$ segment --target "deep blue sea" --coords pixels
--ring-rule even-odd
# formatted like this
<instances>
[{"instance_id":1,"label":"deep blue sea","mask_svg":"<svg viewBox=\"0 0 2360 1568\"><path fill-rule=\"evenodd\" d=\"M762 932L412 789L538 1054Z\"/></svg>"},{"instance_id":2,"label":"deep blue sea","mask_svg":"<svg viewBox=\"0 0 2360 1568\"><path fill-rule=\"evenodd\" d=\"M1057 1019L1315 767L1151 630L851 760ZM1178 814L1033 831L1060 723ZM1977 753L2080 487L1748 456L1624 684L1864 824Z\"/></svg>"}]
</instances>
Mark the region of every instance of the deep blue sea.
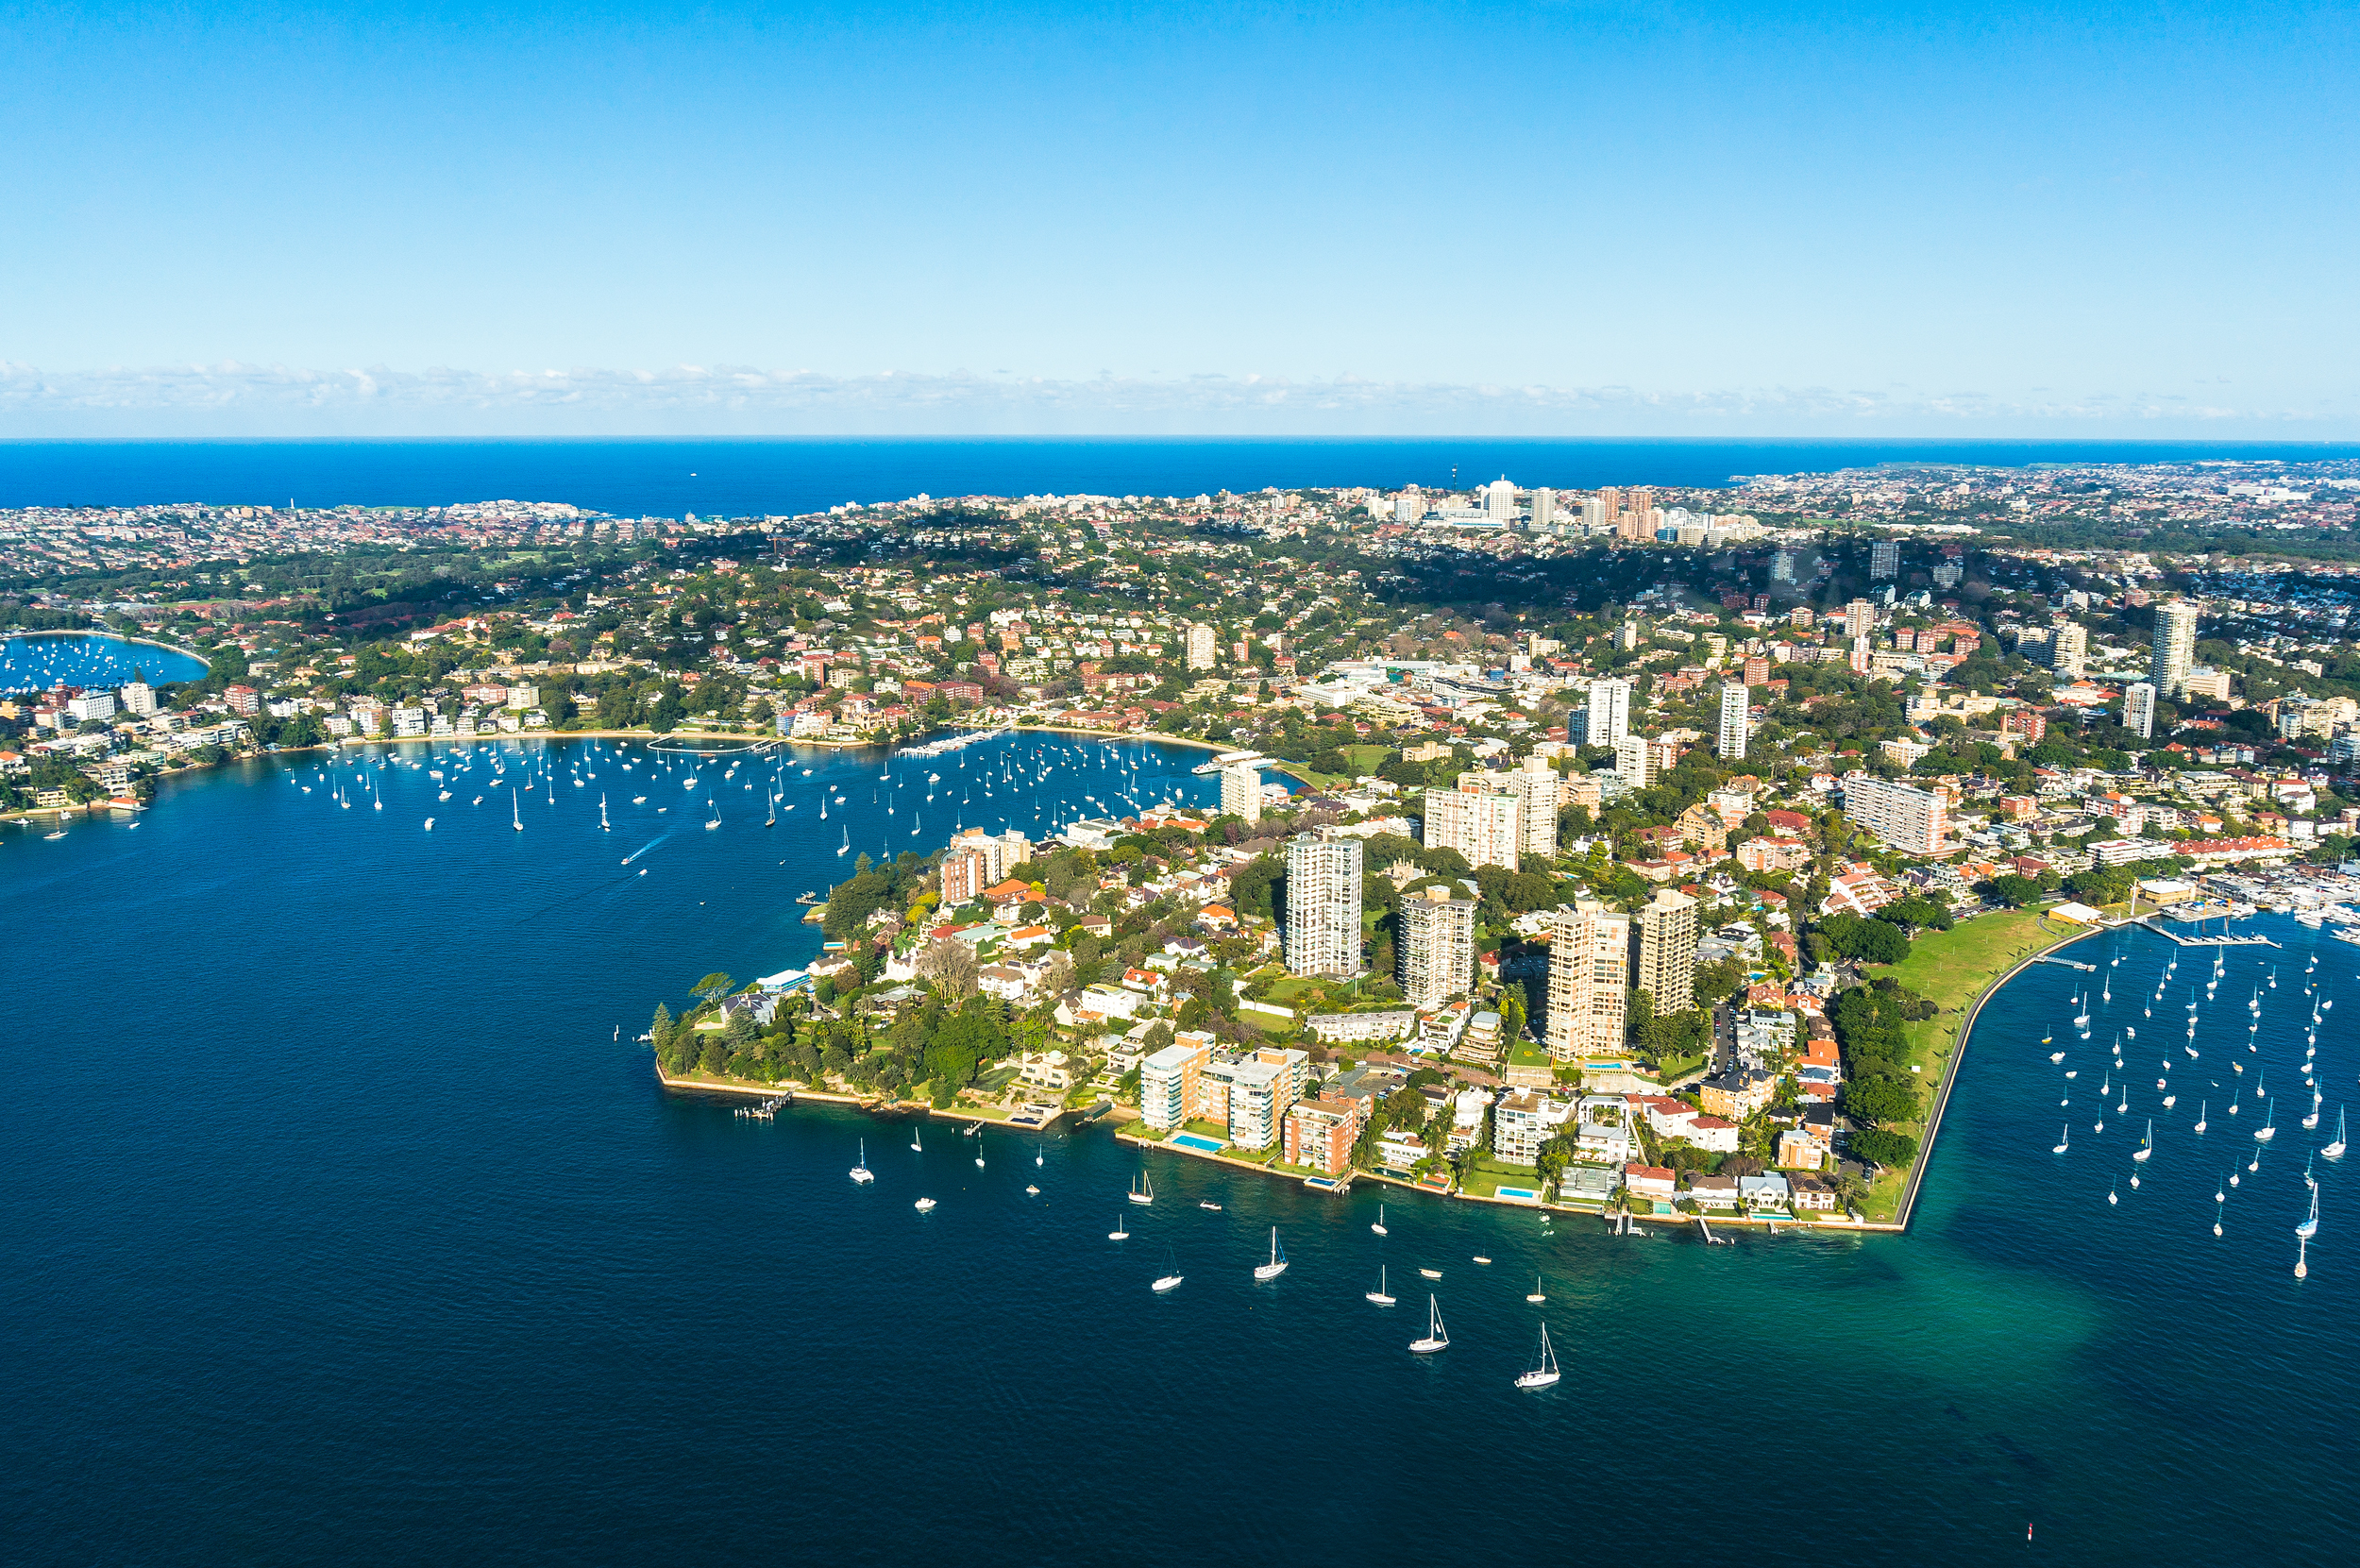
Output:
<instances>
[{"instance_id":1,"label":"deep blue sea","mask_svg":"<svg viewBox=\"0 0 2360 1568\"><path fill-rule=\"evenodd\" d=\"M1509 440L1473 437L1374 440L856 438L655 440L0 441L0 507L167 503L436 505L497 497L567 502L623 516L800 514L847 501L876 502L917 496L1063 494L1175 495L1305 486L1475 485L1504 473L1521 484L1590 489L1603 484L1716 487L1751 474L1829 470L1885 463L1983 464L2184 462L2200 458L2263 458L2295 462L2360 456L2356 444L1900 440Z\"/></svg>"},{"instance_id":2,"label":"deep blue sea","mask_svg":"<svg viewBox=\"0 0 2360 1568\"><path fill-rule=\"evenodd\" d=\"M2284 946L2234 952L2216 993L2160 937L2116 933L2071 949L2101 973L2035 966L1984 1010L1913 1231L1902 1238L1612 1239L1594 1223L1365 1188L1345 1198L1158 1155L1152 1209L1123 1203L1140 1156L1101 1131L970 1139L818 1107L750 1122L724 1102L662 1093L633 1034L710 969L749 976L808 959L818 940L792 901L847 869L839 850L927 846L958 822L1053 822L1121 794L1204 800L1191 753L1024 736L924 763L815 751L739 764L586 742L291 754L168 782L140 819L0 827L0 943L16 981L0 1130L0 1509L9 1563L1095 1563L1143 1552L1324 1565L1408 1559L1862 1563L2346 1561L2360 1534L2346 1458L2360 1386L2352 1163L2315 1162L2323 1217L2306 1281L2292 1277L2308 1157L2355 1083L2360 952L2275 917L2246 923ZM1541 1394L1513 1389L1545 1320L1568 1375ZM2302 1130L2313 984L2324 1126ZM1411 1357L1431 1288L1453 1347ZM1294 1267L1271 1286L1250 1279L1275 1224ZM2069 1024L2077 986L2105 985L2085 1042ZM1169 1257L1187 1278L1169 1297L1147 1290ZM1402 1306L1362 1300L1382 1264ZM766 784L797 808L764 828ZM874 1187L846 1179L864 1138ZM2129 1158L2153 1117L2153 1161Z\"/></svg>"}]
</instances>

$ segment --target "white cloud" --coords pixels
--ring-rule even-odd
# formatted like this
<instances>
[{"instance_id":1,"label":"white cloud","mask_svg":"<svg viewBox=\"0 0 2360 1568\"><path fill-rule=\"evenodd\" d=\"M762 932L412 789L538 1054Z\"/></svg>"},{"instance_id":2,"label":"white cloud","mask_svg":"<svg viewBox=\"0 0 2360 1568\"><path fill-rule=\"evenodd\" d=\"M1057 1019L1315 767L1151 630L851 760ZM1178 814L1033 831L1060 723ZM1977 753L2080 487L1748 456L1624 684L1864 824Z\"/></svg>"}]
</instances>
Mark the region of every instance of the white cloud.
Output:
<instances>
[{"instance_id":1,"label":"white cloud","mask_svg":"<svg viewBox=\"0 0 2360 1568\"><path fill-rule=\"evenodd\" d=\"M843 376L729 366L679 366L665 370L400 371L385 367L327 371L236 363L59 372L0 362L0 435L16 437L184 435L1059 434L1376 435L1477 433L1507 436L2044 435L2346 437L2360 422L2341 405L2304 410L2241 407L2173 394L1941 393L1802 386L1677 394L1606 387L1384 382L1353 379L1296 379L1260 375L1067 380L964 373Z\"/></svg>"}]
</instances>

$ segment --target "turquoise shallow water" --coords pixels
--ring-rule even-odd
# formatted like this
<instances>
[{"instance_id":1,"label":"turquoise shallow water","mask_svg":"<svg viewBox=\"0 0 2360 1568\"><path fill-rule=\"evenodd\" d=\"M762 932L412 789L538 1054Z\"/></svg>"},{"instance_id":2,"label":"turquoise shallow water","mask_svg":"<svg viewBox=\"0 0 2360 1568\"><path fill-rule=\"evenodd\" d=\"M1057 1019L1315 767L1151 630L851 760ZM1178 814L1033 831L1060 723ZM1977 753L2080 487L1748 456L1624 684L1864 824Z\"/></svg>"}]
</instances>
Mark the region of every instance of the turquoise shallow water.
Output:
<instances>
[{"instance_id":1,"label":"turquoise shallow water","mask_svg":"<svg viewBox=\"0 0 2360 1568\"><path fill-rule=\"evenodd\" d=\"M2169 951L2148 935L2099 937L2075 952L2121 963L2086 1045L2065 1028L2076 974L2036 967L1984 1010L1913 1233L1898 1239L1612 1239L1592 1225L1364 1189L1341 1200L1164 1155L1153 1209L1125 1210L1138 1156L1102 1133L972 1141L816 1108L762 1123L658 1090L632 1034L706 969L766 973L817 947L791 899L840 874L839 828L860 848L919 843L978 816L972 784L992 766L992 811L1029 816L1036 791L1000 784L1031 758L1045 818L1108 798L1114 752L1033 736L879 776L874 754L803 755L784 775L796 812L761 828L762 778L581 743L548 752L548 787L516 788L539 748L483 747L445 802L423 768L378 766L386 752L287 757L169 782L139 827L94 821L58 840L0 829L0 943L18 980L1 1120L0 1492L13 1562L1087 1562L1141 1549L1327 1563L1392 1556L1723 1558L1757 1561L1979 1562L2023 1550L2081 1562L2334 1561L2360 1539L2341 1464L2355 1391L2348 1171L2321 1166L2324 1221L2308 1281L2290 1278L2302 1194L2301 971L2318 951L2328 1128L2354 1072L2360 953L2276 919L2249 923L2285 944L2245 1076L2228 1071L2264 962L2241 953L2202 1018L2143 1187L2109 1207L2183 1011L2137 1016ZM2267 1070L2283 1131L2211 1236L2214 1181L2252 1144L2255 1100L2197 1138L2193 1104ZM2121 1026L2135 1087L2100 1135L2037 1040L2056 1033L2086 1071ZM1155 795L1205 798L1189 754L1124 748ZM1568 1376L1541 1395L1512 1389L1545 1317ZM1452 1350L1409 1357L1432 1266ZM1249 1277L1275 1223L1294 1266L1273 1286ZM1386 1313L1360 1299L1382 1262L1403 1305ZM1169 1247L1186 1284L1152 1296ZM845 1179L863 1136L875 1186ZM818 821L821 782L848 797Z\"/></svg>"}]
</instances>

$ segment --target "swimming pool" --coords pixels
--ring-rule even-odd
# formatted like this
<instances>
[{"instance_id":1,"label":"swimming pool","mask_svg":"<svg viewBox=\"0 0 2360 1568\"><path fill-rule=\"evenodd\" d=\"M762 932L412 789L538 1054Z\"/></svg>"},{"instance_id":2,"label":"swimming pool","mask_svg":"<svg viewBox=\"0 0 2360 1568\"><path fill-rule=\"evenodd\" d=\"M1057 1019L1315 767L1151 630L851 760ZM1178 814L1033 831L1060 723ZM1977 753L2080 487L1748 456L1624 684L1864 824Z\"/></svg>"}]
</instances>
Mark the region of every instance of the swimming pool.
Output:
<instances>
[{"instance_id":1,"label":"swimming pool","mask_svg":"<svg viewBox=\"0 0 2360 1568\"><path fill-rule=\"evenodd\" d=\"M1224 1142L1188 1132L1175 1134L1166 1141L1171 1144L1204 1153L1219 1153L1227 1146Z\"/></svg>"},{"instance_id":2,"label":"swimming pool","mask_svg":"<svg viewBox=\"0 0 2360 1568\"><path fill-rule=\"evenodd\" d=\"M1500 1185L1495 1190L1495 1196L1504 1200L1525 1203L1538 1203L1540 1199L1539 1190Z\"/></svg>"}]
</instances>

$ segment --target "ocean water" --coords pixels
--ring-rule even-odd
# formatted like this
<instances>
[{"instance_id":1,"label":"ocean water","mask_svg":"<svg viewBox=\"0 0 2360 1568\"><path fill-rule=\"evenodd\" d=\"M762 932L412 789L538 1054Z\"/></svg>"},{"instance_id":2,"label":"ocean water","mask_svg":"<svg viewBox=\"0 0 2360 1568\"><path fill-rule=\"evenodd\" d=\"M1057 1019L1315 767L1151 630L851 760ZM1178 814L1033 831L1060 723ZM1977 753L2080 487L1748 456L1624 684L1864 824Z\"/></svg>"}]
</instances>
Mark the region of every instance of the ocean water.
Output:
<instances>
[{"instance_id":1,"label":"ocean water","mask_svg":"<svg viewBox=\"0 0 2360 1568\"><path fill-rule=\"evenodd\" d=\"M68 632L9 636L0 643L0 693L46 689L60 682L76 686L119 686L143 674L153 684L202 679L208 666L199 659L155 644L105 635Z\"/></svg>"},{"instance_id":2,"label":"ocean water","mask_svg":"<svg viewBox=\"0 0 2360 1568\"><path fill-rule=\"evenodd\" d=\"M437 505L498 497L568 502L624 516L797 514L849 501L890 501L917 495L1136 494L1162 496L1306 486L1475 485L1504 473L1522 484L1578 488L1628 483L1709 488L1752 474L1820 471L1894 462L1982 464L2179 462L2201 458L2270 458L2291 462L2360 456L2359 444L1882 440L1509 440L1470 437L1384 440L1220 439L819 439L374 441L0 441L0 507L160 503Z\"/></svg>"},{"instance_id":3,"label":"ocean water","mask_svg":"<svg viewBox=\"0 0 2360 1568\"><path fill-rule=\"evenodd\" d=\"M1172 1155L1152 1156L1155 1205L1123 1202L1143 1157L1099 1129L965 1139L952 1128L810 1107L750 1122L714 1098L663 1094L632 1035L706 969L767 973L817 949L793 900L846 868L835 849L929 844L959 819L1077 816L1112 791L1204 800L1192 753L1027 736L888 768L876 753L797 753L776 779L797 810L762 828L767 762L739 767L596 743L475 748L442 802L421 749L283 756L169 782L140 823L0 831L0 941L21 978L1 1124L0 1507L12 1563L1097 1562L1140 1551L1324 1564L1411 1558L1976 1564L2025 1550L2070 1562L2340 1562L2360 1541L2342 1460L2357 1388L2349 1166L2318 1165L2324 1217L2308 1280L2290 1276L2306 1196L2300 1081L2316 954L2326 1126L2353 1082L2360 953L2279 918L2247 922L2284 947L2236 951L2184 1056L2188 957L2155 1003L2168 945L2142 933L2078 944L2102 976L2035 966L1980 1019L1914 1230L1897 1239L1608 1237L1596 1223L1364 1187L1343 1199ZM1541 1394L1513 1389L1545 1320L1567 1376ZM2131 1109L2099 1115L2093 1087L2122 1028ZM2280 1133L2252 1172L2255 1085L2267 1071ZM1439 1357L1408 1356L1432 1291L1454 1341ZM2067 1023L2084 980L2111 984L2085 1043ZM1250 1279L1275 1224L1293 1267L1270 1286ZM2132 1190L2131 1153L2152 1114L2157 1153ZM1383 1265L1400 1307L1362 1300ZM2214 1190L2237 1162L2217 1239ZM846 1179L865 1138L872 1188Z\"/></svg>"}]
</instances>

